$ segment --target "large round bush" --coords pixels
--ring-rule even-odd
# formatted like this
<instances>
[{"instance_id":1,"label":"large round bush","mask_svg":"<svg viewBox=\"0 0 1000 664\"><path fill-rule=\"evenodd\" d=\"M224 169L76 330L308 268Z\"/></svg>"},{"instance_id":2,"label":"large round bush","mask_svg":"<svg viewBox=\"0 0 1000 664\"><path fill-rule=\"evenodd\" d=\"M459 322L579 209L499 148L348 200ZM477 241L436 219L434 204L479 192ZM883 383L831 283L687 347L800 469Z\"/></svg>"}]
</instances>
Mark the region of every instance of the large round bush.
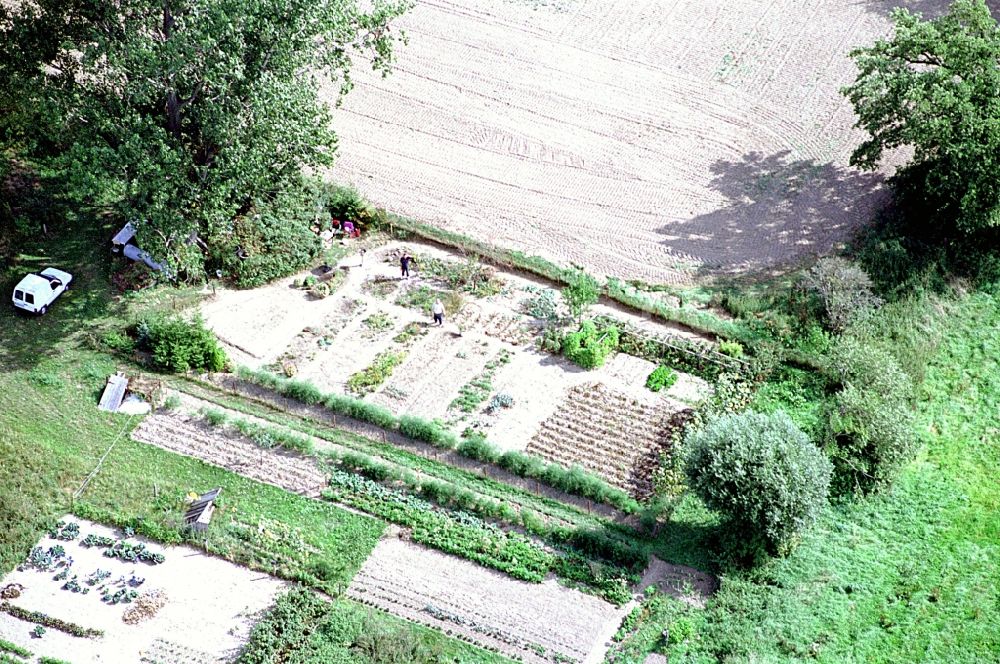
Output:
<instances>
[{"instance_id":1,"label":"large round bush","mask_svg":"<svg viewBox=\"0 0 1000 664\"><path fill-rule=\"evenodd\" d=\"M721 514L731 538L737 538L742 550L753 553L762 550L784 554L792 549L800 532L815 520L826 501L832 470L831 463L785 413L763 414L749 411L738 414L722 415L688 435L685 469L691 487L707 506Z\"/></svg>"}]
</instances>

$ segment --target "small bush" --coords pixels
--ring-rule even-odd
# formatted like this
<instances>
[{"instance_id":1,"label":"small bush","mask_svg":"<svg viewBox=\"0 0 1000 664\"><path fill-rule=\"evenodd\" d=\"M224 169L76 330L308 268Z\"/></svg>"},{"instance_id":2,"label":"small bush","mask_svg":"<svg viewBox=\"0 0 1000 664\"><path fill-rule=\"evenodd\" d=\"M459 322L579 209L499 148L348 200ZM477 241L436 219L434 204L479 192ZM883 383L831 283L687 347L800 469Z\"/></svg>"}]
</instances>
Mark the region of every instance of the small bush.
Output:
<instances>
[{"instance_id":1,"label":"small bush","mask_svg":"<svg viewBox=\"0 0 1000 664\"><path fill-rule=\"evenodd\" d=\"M474 432L462 441L458 448L459 453L466 457L489 463L495 463L500 459L501 453L498 448L491 444L482 433Z\"/></svg>"},{"instance_id":2,"label":"small bush","mask_svg":"<svg viewBox=\"0 0 1000 664\"><path fill-rule=\"evenodd\" d=\"M814 521L825 504L832 470L832 464L783 411L768 415L750 411L737 415L723 415L691 433L686 440L687 454L685 469L692 489L710 508L720 513L727 527L727 535L737 544L733 554L755 556L762 551L785 554L793 549L800 532Z\"/></svg>"},{"instance_id":3,"label":"small bush","mask_svg":"<svg viewBox=\"0 0 1000 664\"><path fill-rule=\"evenodd\" d=\"M648 376L645 384L647 388L654 392L658 392L664 389L669 389L675 383L678 377L677 373L667 366L662 365L658 367Z\"/></svg>"},{"instance_id":4,"label":"small bush","mask_svg":"<svg viewBox=\"0 0 1000 664\"><path fill-rule=\"evenodd\" d=\"M399 419L399 431L407 437L426 442L438 447L449 449L455 449L458 445L458 441L454 435L435 422L412 416L404 415Z\"/></svg>"},{"instance_id":5,"label":"small bush","mask_svg":"<svg viewBox=\"0 0 1000 664\"><path fill-rule=\"evenodd\" d=\"M619 332L616 326L609 326L599 329L593 321L586 321L581 324L579 331L566 335L562 342L562 353L570 360L585 369L594 369L602 366L607 356L616 351L619 343Z\"/></svg>"},{"instance_id":6,"label":"small bush","mask_svg":"<svg viewBox=\"0 0 1000 664\"><path fill-rule=\"evenodd\" d=\"M566 270L562 278L567 285L560 291L572 315L579 321L589 307L598 301L601 293L601 286L595 278L580 269Z\"/></svg>"},{"instance_id":7,"label":"small bush","mask_svg":"<svg viewBox=\"0 0 1000 664\"><path fill-rule=\"evenodd\" d=\"M882 299L873 293L871 279L863 269L843 257L834 256L820 259L809 271L802 280L803 287L818 296L824 307L827 321L832 329L839 332L845 329L850 325L865 319L882 304Z\"/></svg>"},{"instance_id":8,"label":"small bush","mask_svg":"<svg viewBox=\"0 0 1000 664\"><path fill-rule=\"evenodd\" d=\"M742 358L744 354L744 348L742 344L736 341L721 341L719 344L719 352L724 355L734 358Z\"/></svg>"},{"instance_id":9,"label":"small bush","mask_svg":"<svg viewBox=\"0 0 1000 664\"><path fill-rule=\"evenodd\" d=\"M154 365L163 370L181 373L193 370L201 370L213 372L224 370L227 360L225 353L210 330L206 328L200 316L187 320L177 316L145 318L136 326L139 340L147 350L151 352Z\"/></svg>"},{"instance_id":10,"label":"small bush","mask_svg":"<svg viewBox=\"0 0 1000 664\"><path fill-rule=\"evenodd\" d=\"M104 335L103 342L110 350L124 354L129 355L134 352L136 346L136 342L126 334L117 330L112 330Z\"/></svg>"},{"instance_id":11,"label":"small bush","mask_svg":"<svg viewBox=\"0 0 1000 664\"><path fill-rule=\"evenodd\" d=\"M894 357L888 352L851 336L845 336L838 340L831 354L828 370L829 380L838 388L825 409L826 436L824 445L836 468L836 489L841 492L867 492L889 486L902 468L914 455L918 443L913 426L913 414L910 406L914 390L911 379L900 368Z\"/></svg>"},{"instance_id":12,"label":"small bush","mask_svg":"<svg viewBox=\"0 0 1000 664\"><path fill-rule=\"evenodd\" d=\"M558 304L556 298L557 292L552 289L547 288L535 291L532 295L521 302L520 307L523 312L535 318L549 323L553 323L559 319L559 313Z\"/></svg>"}]
</instances>

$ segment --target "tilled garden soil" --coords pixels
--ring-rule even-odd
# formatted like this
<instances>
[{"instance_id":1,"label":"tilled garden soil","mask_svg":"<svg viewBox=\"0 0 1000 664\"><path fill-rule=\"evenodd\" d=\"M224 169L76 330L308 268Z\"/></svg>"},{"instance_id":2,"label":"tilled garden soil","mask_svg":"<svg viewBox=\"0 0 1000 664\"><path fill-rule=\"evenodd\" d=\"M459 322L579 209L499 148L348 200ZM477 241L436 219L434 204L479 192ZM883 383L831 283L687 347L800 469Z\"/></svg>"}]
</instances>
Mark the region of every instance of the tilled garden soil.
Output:
<instances>
[{"instance_id":1,"label":"tilled garden soil","mask_svg":"<svg viewBox=\"0 0 1000 664\"><path fill-rule=\"evenodd\" d=\"M397 50L393 74L385 78L358 66L355 87L333 114L339 141L333 179L353 184L378 205L413 218L565 264L580 263L595 273L656 282L685 283L704 275L761 269L825 252L846 239L889 198L879 175L862 173L848 166L850 152L865 138L840 88L852 82L857 72L848 52L891 33L887 8L904 3L936 14L945 0L831 0L567 0L423 0L398 22L409 42ZM884 171L891 172L902 155L891 158Z\"/></svg>"},{"instance_id":2,"label":"tilled garden soil","mask_svg":"<svg viewBox=\"0 0 1000 664\"><path fill-rule=\"evenodd\" d=\"M408 619L459 635L465 639L529 662L552 662L556 653L573 661L601 661L607 641L614 632L625 612L597 598L564 587L552 578L538 585L523 583L465 561L458 561L442 554L399 539L385 538L378 545L348 588L349 597Z\"/></svg>"},{"instance_id":3,"label":"tilled garden soil","mask_svg":"<svg viewBox=\"0 0 1000 664\"><path fill-rule=\"evenodd\" d=\"M201 421L183 414L169 411L159 411L148 416L131 434L135 440L187 456L193 457L244 476L306 496L318 497L327 483L326 477L316 466L314 462L294 453L285 453L276 449L266 450L239 436L229 436Z\"/></svg>"}]
</instances>

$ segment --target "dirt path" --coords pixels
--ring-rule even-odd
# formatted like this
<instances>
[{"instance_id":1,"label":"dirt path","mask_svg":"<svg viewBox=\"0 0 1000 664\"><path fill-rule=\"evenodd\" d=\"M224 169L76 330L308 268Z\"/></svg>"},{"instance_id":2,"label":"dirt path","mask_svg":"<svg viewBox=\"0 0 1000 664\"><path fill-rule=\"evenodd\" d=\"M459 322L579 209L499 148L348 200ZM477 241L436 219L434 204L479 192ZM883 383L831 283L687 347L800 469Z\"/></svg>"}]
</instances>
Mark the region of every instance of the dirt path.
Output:
<instances>
[{"instance_id":1,"label":"dirt path","mask_svg":"<svg viewBox=\"0 0 1000 664\"><path fill-rule=\"evenodd\" d=\"M703 273L729 273L765 268L830 250L887 200L879 175L861 174L847 165L850 152L862 139L849 103L838 93L857 73L847 52L888 34L887 2L807 0L732 3L719 0L562 0L544 3L489 0L422 0L400 22L410 42L399 49L393 75L384 79L359 67L355 73L356 86L333 115L340 142L333 178L354 184L378 205L420 220L565 264L576 261L595 273L655 282L686 283Z\"/></svg>"}]
</instances>

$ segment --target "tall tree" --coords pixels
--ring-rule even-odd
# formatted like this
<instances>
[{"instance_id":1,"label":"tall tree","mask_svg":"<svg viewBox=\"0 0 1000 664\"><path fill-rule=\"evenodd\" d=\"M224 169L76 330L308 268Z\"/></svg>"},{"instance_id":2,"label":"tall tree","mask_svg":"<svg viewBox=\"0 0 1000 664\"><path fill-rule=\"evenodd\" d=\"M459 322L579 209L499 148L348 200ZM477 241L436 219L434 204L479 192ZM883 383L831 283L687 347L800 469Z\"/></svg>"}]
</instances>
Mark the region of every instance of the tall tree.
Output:
<instances>
[{"instance_id":1,"label":"tall tree","mask_svg":"<svg viewBox=\"0 0 1000 664\"><path fill-rule=\"evenodd\" d=\"M0 20L0 61L7 61L28 45L33 56L25 67L0 69L0 82L31 79L34 98L58 118L45 152L81 200L100 196L137 227L141 243L154 255L192 273L200 273L205 262L195 236L216 256L241 246L243 255L261 249L278 234L260 228L285 213L301 212L302 170L330 165L336 144L328 105L321 91L333 81L333 99L349 90L352 61L361 57L385 73L391 64L394 39L389 23L407 8L406 0L116 0L40 0L19 5L5 25ZM290 241L301 236L303 223L287 230Z\"/></svg>"},{"instance_id":2,"label":"tall tree","mask_svg":"<svg viewBox=\"0 0 1000 664\"><path fill-rule=\"evenodd\" d=\"M853 102L859 126L872 136L852 154L852 164L874 170L886 151L905 146L913 149L913 159L897 173L894 182L901 199L939 223L952 224L965 233L1000 226L1000 83L1000 30L984 0L955 0L947 14L929 21L902 8L894 11L895 36L851 53L860 71L856 82L842 91Z\"/></svg>"}]
</instances>

